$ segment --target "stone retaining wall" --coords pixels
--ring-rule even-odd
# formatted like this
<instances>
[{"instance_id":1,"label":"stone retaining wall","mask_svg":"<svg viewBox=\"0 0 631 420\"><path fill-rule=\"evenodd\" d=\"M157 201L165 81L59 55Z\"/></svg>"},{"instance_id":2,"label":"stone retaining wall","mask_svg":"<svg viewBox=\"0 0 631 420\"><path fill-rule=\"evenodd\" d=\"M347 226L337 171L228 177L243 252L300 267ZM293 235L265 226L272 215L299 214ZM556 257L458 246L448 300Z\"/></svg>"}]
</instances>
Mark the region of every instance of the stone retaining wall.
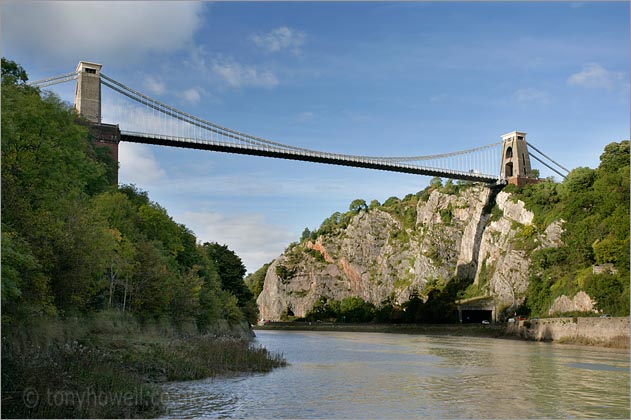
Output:
<instances>
[{"instance_id":1,"label":"stone retaining wall","mask_svg":"<svg viewBox=\"0 0 631 420\"><path fill-rule=\"evenodd\" d=\"M544 319L520 321L513 324L509 324L507 328L507 333L531 340L542 341L554 341L575 342L606 343L616 340L621 340L625 337L628 342L630 335L630 317L593 318L589 317L581 318L571 318L548 318Z\"/></svg>"}]
</instances>

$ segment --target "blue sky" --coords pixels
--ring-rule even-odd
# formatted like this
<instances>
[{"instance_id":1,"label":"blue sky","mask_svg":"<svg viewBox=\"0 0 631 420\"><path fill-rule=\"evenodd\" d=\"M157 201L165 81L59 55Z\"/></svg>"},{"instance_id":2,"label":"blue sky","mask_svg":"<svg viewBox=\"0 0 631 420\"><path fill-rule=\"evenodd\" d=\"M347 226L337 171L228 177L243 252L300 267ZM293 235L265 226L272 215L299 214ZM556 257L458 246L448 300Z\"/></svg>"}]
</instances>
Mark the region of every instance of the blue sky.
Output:
<instances>
[{"instance_id":1,"label":"blue sky","mask_svg":"<svg viewBox=\"0 0 631 420\"><path fill-rule=\"evenodd\" d=\"M195 3L137 2L2 2L2 54L22 65L34 80L75 70L80 59L101 63L105 74L176 108L235 130L285 143L325 151L365 155L424 155L462 150L499 141L502 134L515 130L527 132L529 141L567 167L596 166L605 144L629 138L629 2L322 2L243 2ZM362 169L142 145L121 144L120 183L134 183L167 209L174 219L192 229L200 240L224 243L239 254L250 272L279 255L307 227L314 230L330 213L346 210L353 199L380 200L417 192L426 186L430 178ZM134 123L114 112L121 109L117 97L104 88L104 120L122 124ZM71 83L52 88L64 99L72 101L75 86ZM540 168L543 176L554 175L545 168Z\"/></svg>"}]
</instances>

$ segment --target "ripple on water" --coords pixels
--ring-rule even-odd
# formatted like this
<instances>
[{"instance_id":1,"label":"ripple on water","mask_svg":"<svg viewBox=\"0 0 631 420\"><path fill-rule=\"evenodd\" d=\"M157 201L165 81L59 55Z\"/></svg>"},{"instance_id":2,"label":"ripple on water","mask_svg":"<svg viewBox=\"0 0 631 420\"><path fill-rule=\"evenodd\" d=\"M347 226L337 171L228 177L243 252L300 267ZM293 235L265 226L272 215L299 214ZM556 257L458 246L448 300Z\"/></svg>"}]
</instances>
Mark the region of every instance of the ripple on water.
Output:
<instances>
[{"instance_id":1,"label":"ripple on water","mask_svg":"<svg viewBox=\"0 0 631 420\"><path fill-rule=\"evenodd\" d=\"M165 384L167 416L186 418L195 417L220 418L232 417L295 418L489 418L593 417L606 418L629 418L629 358L626 352L587 350L583 348L556 346L548 344L478 338L421 336L388 334L260 331L257 340L271 351L283 353L291 365L268 373Z\"/></svg>"}]
</instances>

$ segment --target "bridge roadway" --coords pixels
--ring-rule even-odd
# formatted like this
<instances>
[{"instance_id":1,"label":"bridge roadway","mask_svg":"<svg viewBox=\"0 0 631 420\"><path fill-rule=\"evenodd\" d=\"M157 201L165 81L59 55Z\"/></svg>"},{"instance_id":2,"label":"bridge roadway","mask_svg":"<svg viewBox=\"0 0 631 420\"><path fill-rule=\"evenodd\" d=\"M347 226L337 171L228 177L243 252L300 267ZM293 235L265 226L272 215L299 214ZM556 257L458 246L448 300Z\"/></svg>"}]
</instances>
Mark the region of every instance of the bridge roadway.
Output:
<instances>
[{"instance_id":1,"label":"bridge roadway","mask_svg":"<svg viewBox=\"0 0 631 420\"><path fill-rule=\"evenodd\" d=\"M490 184L500 184L506 182L496 176L484 174L418 166L394 162L380 161L374 158L337 154L299 151L295 150L270 147L254 146L232 143L193 139L182 137L142 133L126 131L121 131L121 141L136 143L221 152L237 154L258 156L337 165L420 175L441 177Z\"/></svg>"}]
</instances>

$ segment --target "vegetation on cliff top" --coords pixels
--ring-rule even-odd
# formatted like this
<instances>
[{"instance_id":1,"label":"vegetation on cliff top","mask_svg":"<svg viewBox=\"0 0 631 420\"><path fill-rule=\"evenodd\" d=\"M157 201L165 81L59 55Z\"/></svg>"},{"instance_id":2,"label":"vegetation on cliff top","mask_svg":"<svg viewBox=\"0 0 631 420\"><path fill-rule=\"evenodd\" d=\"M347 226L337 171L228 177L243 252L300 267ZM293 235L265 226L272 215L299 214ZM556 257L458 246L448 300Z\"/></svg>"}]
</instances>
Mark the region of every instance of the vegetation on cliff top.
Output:
<instances>
[{"instance_id":1,"label":"vegetation on cliff top","mask_svg":"<svg viewBox=\"0 0 631 420\"><path fill-rule=\"evenodd\" d=\"M584 167L574 169L561 184L549 180L519 189L512 187L506 188L517 199L522 200L535 215L534 228L541 231L553 220L562 219L564 231L562 236L563 246L533 251L531 255L530 280L525 306L534 315L544 315L556 297L562 295L573 296L582 289L597 301L597 308L612 315L629 316L629 217L630 211L629 202L630 190L629 141L607 144L600 158L600 166L595 169ZM602 266L602 273L594 272L594 266Z\"/></svg>"},{"instance_id":2,"label":"vegetation on cliff top","mask_svg":"<svg viewBox=\"0 0 631 420\"><path fill-rule=\"evenodd\" d=\"M27 85L27 74L19 65L3 58L2 63L2 336L2 414L14 416L72 416L125 417L153 415L155 407L141 397L129 412L129 405L99 412L83 411L76 404L51 411L26 410L21 392L30 387L39 391L72 391L90 383L96 392L111 392L126 383L136 388L134 373L117 365L117 359L97 353L107 334L99 334L99 346L95 346L94 330L81 328L76 333L63 325L87 323L96 316L108 318L119 312L140 327L132 333L140 338L144 327L162 325L174 334L184 337L218 332L217 326L236 326L257 319L257 309L251 293L243 281L245 269L239 257L225 246L214 243L199 244L190 230L174 221L160 205L150 200L147 193L130 186L112 186L117 163L110 158L107 149L93 146L89 139L87 125L72 108L53 95ZM81 351L96 355L79 368L71 361L79 353L73 341L81 343ZM82 382L82 371L95 383ZM122 347L135 354L136 344ZM38 371L51 373L37 375Z\"/></svg>"}]
</instances>

